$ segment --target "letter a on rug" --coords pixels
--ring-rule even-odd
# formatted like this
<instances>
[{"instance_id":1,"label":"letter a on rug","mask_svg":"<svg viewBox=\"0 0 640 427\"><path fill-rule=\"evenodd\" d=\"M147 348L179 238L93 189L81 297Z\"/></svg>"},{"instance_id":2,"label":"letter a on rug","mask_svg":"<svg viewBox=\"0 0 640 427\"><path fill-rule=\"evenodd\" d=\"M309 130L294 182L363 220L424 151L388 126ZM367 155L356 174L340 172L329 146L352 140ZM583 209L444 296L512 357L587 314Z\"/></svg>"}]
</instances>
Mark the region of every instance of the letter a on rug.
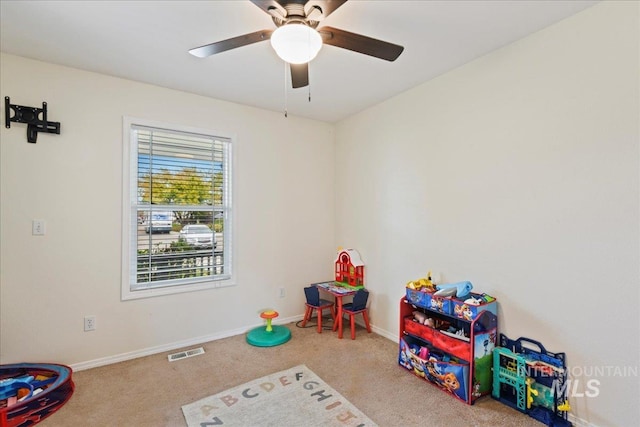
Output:
<instances>
[{"instance_id":1,"label":"letter a on rug","mask_svg":"<svg viewBox=\"0 0 640 427\"><path fill-rule=\"evenodd\" d=\"M376 425L358 409L303 364L295 367L257 379L182 407L188 427L225 426L259 427L266 426L283 427L314 426L367 427Z\"/></svg>"}]
</instances>

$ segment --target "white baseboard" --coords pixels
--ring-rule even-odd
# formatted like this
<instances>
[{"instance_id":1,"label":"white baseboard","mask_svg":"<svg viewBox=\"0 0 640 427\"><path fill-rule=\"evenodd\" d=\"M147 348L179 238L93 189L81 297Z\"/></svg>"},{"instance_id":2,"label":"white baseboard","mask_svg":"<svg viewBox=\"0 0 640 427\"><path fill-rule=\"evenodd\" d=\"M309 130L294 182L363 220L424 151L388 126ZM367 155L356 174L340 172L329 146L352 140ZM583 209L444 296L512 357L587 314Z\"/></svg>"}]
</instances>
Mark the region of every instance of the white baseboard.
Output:
<instances>
[{"instance_id":1,"label":"white baseboard","mask_svg":"<svg viewBox=\"0 0 640 427\"><path fill-rule=\"evenodd\" d=\"M568 420L572 423L574 427L600 427L580 418L573 415L573 414L569 413L568 418Z\"/></svg>"},{"instance_id":2,"label":"white baseboard","mask_svg":"<svg viewBox=\"0 0 640 427\"><path fill-rule=\"evenodd\" d=\"M265 323L257 323L257 324L246 327L221 332L214 334L202 336L158 346L146 348L129 352L91 360L70 365L73 371L80 371L107 365L174 350L201 344L212 341L229 337L243 334L255 327L263 325ZM285 324L298 321L302 319L302 315L279 319L273 324Z\"/></svg>"},{"instance_id":3,"label":"white baseboard","mask_svg":"<svg viewBox=\"0 0 640 427\"><path fill-rule=\"evenodd\" d=\"M399 343L399 338L398 334L393 334L388 331L380 329L374 325L371 325L372 332L374 332L379 335L384 337L396 343Z\"/></svg>"}]
</instances>

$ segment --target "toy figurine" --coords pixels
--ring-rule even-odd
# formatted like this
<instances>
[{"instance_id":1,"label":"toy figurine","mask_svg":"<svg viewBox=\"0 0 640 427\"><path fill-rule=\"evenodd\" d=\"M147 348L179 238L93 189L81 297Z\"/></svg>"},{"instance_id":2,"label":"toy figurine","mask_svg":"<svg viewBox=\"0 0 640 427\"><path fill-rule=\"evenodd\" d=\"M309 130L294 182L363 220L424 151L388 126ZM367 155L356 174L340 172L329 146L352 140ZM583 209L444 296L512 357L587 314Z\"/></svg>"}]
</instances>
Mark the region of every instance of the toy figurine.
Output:
<instances>
[{"instance_id":1,"label":"toy figurine","mask_svg":"<svg viewBox=\"0 0 640 427\"><path fill-rule=\"evenodd\" d=\"M436 286L432 280L431 271L429 271L426 277L418 279L414 281L411 281L407 283L406 287L411 289L429 292L433 292L436 290Z\"/></svg>"}]
</instances>

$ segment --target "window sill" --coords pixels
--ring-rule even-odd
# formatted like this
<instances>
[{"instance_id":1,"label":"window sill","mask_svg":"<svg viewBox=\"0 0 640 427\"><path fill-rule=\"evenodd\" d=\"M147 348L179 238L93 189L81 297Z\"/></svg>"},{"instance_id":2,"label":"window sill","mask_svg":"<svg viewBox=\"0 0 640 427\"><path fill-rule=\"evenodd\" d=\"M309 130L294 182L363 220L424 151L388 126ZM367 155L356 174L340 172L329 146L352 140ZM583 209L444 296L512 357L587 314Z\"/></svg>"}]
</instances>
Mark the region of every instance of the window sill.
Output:
<instances>
[{"instance_id":1,"label":"window sill","mask_svg":"<svg viewBox=\"0 0 640 427\"><path fill-rule=\"evenodd\" d=\"M227 279L216 280L212 280L188 284L164 286L160 287L144 288L132 291L127 283L125 288L123 285L121 299L122 301L148 298L158 296L177 294L224 287L235 286L235 281L231 278L225 278Z\"/></svg>"}]
</instances>

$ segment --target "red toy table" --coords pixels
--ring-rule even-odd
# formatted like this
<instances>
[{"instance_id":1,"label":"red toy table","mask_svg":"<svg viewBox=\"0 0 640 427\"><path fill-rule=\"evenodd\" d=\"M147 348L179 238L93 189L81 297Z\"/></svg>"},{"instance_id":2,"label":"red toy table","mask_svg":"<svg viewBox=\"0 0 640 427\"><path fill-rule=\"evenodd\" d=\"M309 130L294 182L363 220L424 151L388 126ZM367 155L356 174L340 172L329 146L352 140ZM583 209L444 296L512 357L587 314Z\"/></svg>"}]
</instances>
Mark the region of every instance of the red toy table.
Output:
<instances>
[{"instance_id":1,"label":"red toy table","mask_svg":"<svg viewBox=\"0 0 640 427\"><path fill-rule=\"evenodd\" d=\"M343 297L355 295L356 291L343 286L338 286L332 281L328 282L316 283L315 285L320 291L325 292L331 295L335 298L337 309L336 318L338 333L338 338L343 339ZM334 326L334 330L336 329Z\"/></svg>"}]
</instances>

